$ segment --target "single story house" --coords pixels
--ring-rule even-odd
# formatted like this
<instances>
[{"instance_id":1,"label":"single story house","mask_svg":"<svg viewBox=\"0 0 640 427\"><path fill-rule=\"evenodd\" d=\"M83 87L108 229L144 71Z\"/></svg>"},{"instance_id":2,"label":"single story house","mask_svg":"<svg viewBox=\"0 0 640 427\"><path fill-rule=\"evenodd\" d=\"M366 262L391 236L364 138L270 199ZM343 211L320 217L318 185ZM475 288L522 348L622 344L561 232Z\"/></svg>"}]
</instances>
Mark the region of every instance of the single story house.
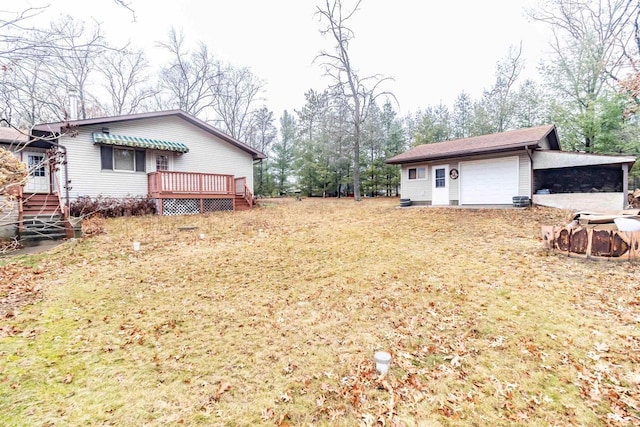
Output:
<instances>
[{"instance_id":1,"label":"single story house","mask_svg":"<svg viewBox=\"0 0 640 427\"><path fill-rule=\"evenodd\" d=\"M492 134L421 145L388 159L386 163L401 165L401 193L403 198L411 199L412 204L448 206L512 205L514 196L527 196L535 204L573 210L619 210L625 208L628 189L628 173L636 160L634 156L591 154L561 151L557 131L553 124Z\"/></svg>"},{"instance_id":2,"label":"single story house","mask_svg":"<svg viewBox=\"0 0 640 427\"><path fill-rule=\"evenodd\" d=\"M164 111L38 124L32 128L30 138L24 141L14 141L6 146L28 165L30 173L28 180L20 189L20 213L29 219L59 216L66 218L71 204L80 197L110 197L114 198L145 197L155 200L158 214L170 215L189 214L223 210L249 210L253 204L253 161L267 158L264 154L224 133L207 123L181 110ZM20 218L21 229L26 222Z\"/></svg>"},{"instance_id":3,"label":"single story house","mask_svg":"<svg viewBox=\"0 0 640 427\"><path fill-rule=\"evenodd\" d=\"M255 160L267 158L264 154L220 131L209 124L181 110L164 111L40 124L33 127L32 133L38 140L45 140L60 149L64 158L64 167L57 168L56 177L49 176L47 170L30 180L24 191L59 193L67 204L83 196L95 197L100 196L123 198L135 196L149 197L158 200L158 212L165 214L185 214L219 210L237 210L251 207L253 196L253 164Z\"/></svg>"}]
</instances>

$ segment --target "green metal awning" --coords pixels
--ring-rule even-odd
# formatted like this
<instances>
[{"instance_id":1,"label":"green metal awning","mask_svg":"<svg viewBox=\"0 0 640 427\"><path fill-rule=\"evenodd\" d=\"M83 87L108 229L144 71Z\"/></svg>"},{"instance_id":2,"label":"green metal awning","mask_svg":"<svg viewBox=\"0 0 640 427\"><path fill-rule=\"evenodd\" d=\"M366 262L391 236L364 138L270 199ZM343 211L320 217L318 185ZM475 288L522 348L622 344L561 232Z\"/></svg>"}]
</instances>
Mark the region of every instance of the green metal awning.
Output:
<instances>
[{"instance_id":1,"label":"green metal awning","mask_svg":"<svg viewBox=\"0 0 640 427\"><path fill-rule=\"evenodd\" d=\"M188 147L185 144L174 142L165 141L148 138L136 137L94 132L93 136L94 143L101 144L132 147L134 148L151 149L166 151L171 151L185 153L189 151Z\"/></svg>"}]
</instances>

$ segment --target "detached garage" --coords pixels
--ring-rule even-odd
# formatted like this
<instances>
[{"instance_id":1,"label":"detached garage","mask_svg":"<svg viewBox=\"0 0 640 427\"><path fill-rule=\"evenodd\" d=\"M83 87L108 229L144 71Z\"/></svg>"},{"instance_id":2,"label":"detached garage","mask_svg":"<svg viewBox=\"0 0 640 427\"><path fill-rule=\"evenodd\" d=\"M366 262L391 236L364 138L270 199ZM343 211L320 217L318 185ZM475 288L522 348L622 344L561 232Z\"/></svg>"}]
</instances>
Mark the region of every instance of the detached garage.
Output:
<instances>
[{"instance_id":1,"label":"detached garage","mask_svg":"<svg viewBox=\"0 0 640 427\"><path fill-rule=\"evenodd\" d=\"M456 205L469 206L492 205L512 205L515 196L531 199L538 204L571 209L619 210L625 207L628 173L636 159L630 156L602 155L579 153L566 153L561 151L555 126L548 125L437 143L421 145L387 160L388 164L401 165L401 193L403 199L411 199L412 205ZM564 184L569 176L573 182L579 180L580 186Z\"/></svg>"}]
</instances>

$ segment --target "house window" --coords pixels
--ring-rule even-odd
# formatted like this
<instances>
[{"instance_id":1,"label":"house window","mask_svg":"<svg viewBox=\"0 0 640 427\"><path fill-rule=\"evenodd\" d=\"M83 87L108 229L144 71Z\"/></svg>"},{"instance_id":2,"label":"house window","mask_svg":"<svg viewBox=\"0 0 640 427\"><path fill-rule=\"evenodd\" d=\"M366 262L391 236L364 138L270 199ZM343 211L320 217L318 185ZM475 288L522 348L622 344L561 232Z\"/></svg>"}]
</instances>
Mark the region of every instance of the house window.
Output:
<instances>
[{"instance_id":1,"label":"house window","mask_svg":"<svg viewBox=\"0 0 640 427\"><path fill-rule=\"evenodd\" d=\"M114 148L113 151L114 162L113 164L115 170L135 171L135 151L127 149Z\"/></svg>"},{"instance_id":2,"label":"house window","mask_svg":"<svg viewBox=\"0 0 640 427\"><path fill-rule=\"evenodd\" d=\"M159 171L165 171L169 170L169 159L167 155L157 155L156 158L156 170Z\"/></svg>"},{"instance_id":3,"label":"house window","mask_svg":"<svg viewBox=\"0 0 640 427\"><path fill-rule=\"evenodd\" d=\"M33 155L29 154L28 157L28 161L29 175L33 177L46 177L44 162L44 155Z\"/></svg>"},{"instance_id":4,"label":"house window","mask_svg":"<svg viewBox=\"0 0 640 427\"><path fill-rule=\"evenodd\" d=\"M437 168L439 169L435 169L435 187L438 188L443 188L446 186L445 169L443 168Z\"/></svg>"},{"instance_id":5,"label":"house window","mask_svg":"<svg viewBox=\"0 0 640 427\"><path fill-rule=\"evenodd\" d=\"M424 167L420 167L418 168L412 168L408 169L408 180L425 179L426 177L426 168Z\"/></svg>"},{"instance_id":6,"label":"house window","mask_svg":"<svg viewBox=\"0 0 640 427\"><path fill-rule=\"evenodd\" d=\"M126 148L105 146L101 146L101 168L105 170L130 171L145 172L146 169L145 164L145 151Z\"/></svg>"}]
</instances>

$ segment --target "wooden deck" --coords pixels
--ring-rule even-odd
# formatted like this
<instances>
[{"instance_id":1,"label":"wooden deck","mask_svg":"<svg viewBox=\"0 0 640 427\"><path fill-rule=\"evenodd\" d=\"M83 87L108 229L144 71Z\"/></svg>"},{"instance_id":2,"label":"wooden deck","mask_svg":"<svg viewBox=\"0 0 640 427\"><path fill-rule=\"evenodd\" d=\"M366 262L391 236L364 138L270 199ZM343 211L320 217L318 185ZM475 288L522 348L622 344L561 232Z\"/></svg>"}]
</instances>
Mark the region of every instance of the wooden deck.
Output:
<instances>
[{"instance_id":1,"label":"wooden deck","mask_svg":"<svg viewBox=\"0 0 640 427\"><path fill-rule=\"evenodd\" d=\"M158 171L148 174L148 190L150 198L159 199L159 214L163 215L164 200L172 200L178 203L182 198L185 210L194 208L187 208L185 204L189 200L199 202L199 214L214 210L246 210L251 209L253 202L253 194L247 186L245 177L236 178L232 175L190 172ZM228 199L230 209L222 203ZM220 203L215 203L218 198Z\"/></svg>"}]
</instances>

